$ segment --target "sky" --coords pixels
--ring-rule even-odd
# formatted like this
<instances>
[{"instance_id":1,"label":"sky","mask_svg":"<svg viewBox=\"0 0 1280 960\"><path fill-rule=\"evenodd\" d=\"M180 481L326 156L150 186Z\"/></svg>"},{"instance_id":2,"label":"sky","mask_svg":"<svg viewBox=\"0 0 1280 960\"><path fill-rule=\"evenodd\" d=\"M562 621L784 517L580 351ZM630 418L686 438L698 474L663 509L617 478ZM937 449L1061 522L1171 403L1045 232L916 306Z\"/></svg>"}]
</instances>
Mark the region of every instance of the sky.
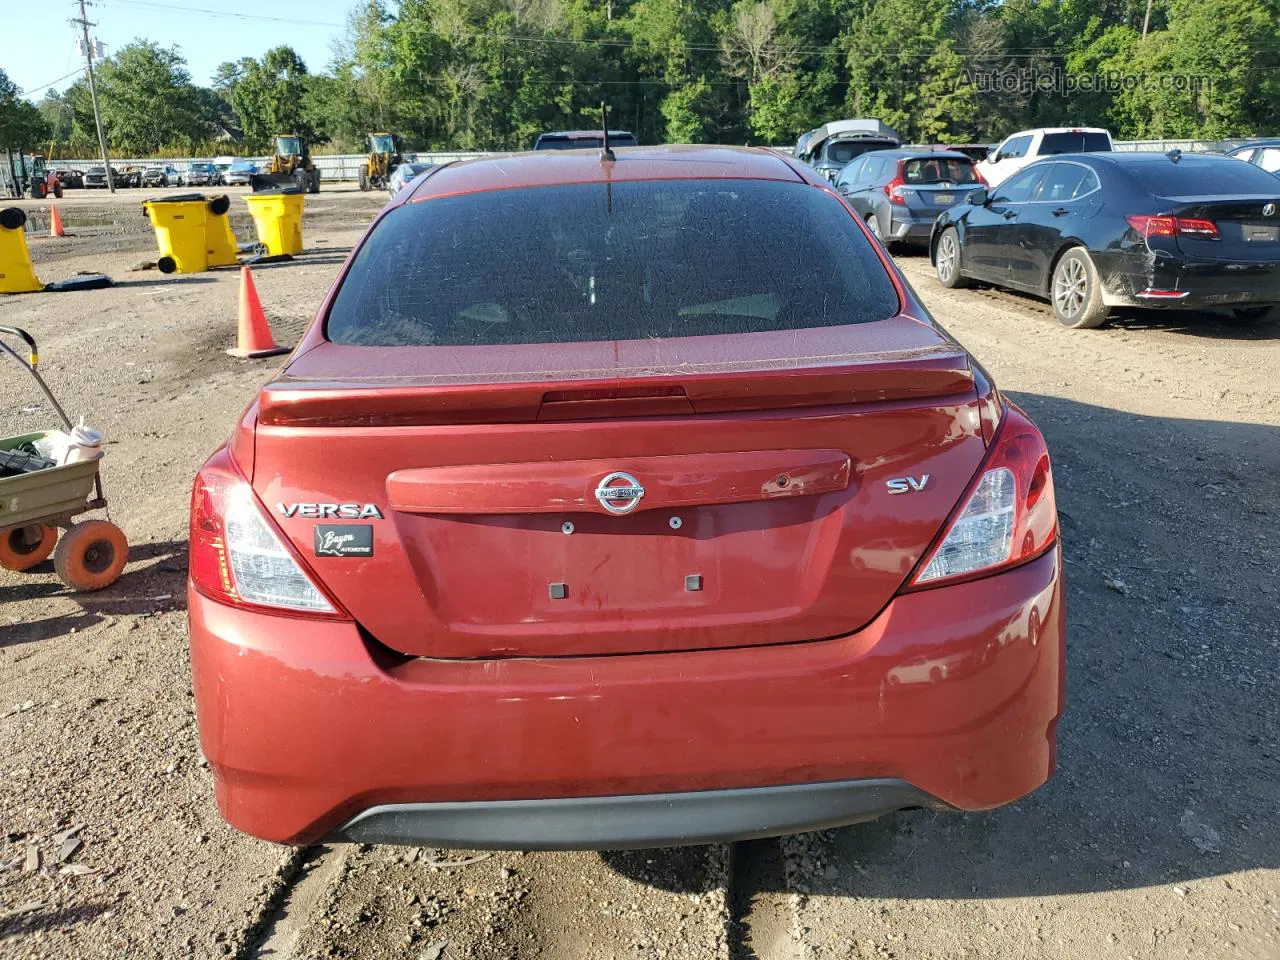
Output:
<instances>
[{"instance_id":1,"label":"sky","mask_svg":"<svg viewBox=\"0 0 1280 960\"><path fill-rule=\"evenodd\" d=\"M268 49L285 43L295 49L313 73L324 70L332 57L332 42L343 34L348 13L360 0L307 0L301 3L273 3L255 0L92 0L88 7L88 20L97 24L90 35L106 45L108 56L138 37L167 47L177 46L186 59L194 84L207 86L218 63L247 56L259 57ZM3 39L0 43L0 66L33 102L43 96L46 89L63 90L77 79L84 59L76 54L75 39L80 28L67 22L78 15L79 5L71 0L0 0L4 13Z\"/></svg>"}]
</instances>

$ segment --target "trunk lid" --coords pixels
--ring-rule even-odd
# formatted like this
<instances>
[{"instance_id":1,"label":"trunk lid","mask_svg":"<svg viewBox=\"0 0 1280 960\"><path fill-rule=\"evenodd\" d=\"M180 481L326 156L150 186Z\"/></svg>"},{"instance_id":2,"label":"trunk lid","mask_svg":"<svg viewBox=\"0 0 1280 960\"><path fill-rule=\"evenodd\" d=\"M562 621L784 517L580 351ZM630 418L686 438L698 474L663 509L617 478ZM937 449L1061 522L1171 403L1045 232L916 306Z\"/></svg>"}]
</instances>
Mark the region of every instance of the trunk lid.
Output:
<instances>
[{"instance_id":1,"label":"trunk lid","mask_svg":"<svg viewBox=\"0 0 1280 960\"><path fill-rule=\"evenodd\" d=\"M1177 247L1183 254L1200 259L1218 261L1249 261L1280 262L1280 189L1274 195L1186 196L1163 198L1177 217L1210 220L1217 226L1218 239L1203 238L1182 234L1177 236Z\"/></svg>"},{"instance_id":2,"label":"trunk lid","mask_svg":"<svg viewBox=\"0 0 1280 960\"><path fill-rule=\"evenodd\" d=\"M915 219L933 218L963 200L967 194L978 188L978 184L964 186L945 183L934 183L930 184L914 184L900 188L909 212Z\"/></svg>"},{"instance_id":3,"label":"trunk lid","mask_svg":"<svg viewBox=\"0 0 1280 960\"><path fill-rule=\"evenodd\" d=\"M403 654L450 658L619 654L803 641L855 632L882 610L938 532L984 455L973 378L963 350L929 324L902 316L857 326L673 339L479 347L368 347L326 342L300 356L261 394L252 484L278 524L323 582L374 638ZM324 536L367 525L371 550L330 551ZM889 495L886 480L928 476L921 490L906 496Z\"/></svg>"}]
</instances>

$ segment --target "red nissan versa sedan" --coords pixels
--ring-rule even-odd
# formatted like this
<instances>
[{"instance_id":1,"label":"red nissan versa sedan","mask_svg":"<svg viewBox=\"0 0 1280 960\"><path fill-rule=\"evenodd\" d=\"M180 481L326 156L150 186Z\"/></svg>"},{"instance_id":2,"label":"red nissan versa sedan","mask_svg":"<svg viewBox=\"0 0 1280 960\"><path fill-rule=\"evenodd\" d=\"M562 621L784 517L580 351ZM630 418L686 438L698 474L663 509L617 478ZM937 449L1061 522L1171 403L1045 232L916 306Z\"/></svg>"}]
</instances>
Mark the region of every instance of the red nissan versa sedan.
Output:
<instances>
[{"instance_id":1,"label":"red nissan versa sedan","mask_svg":"<svg viewBox=\"0 0 1280 960\"><path fill-rule=\"evenodd\" d=\"M922 307L888 258L826 181L772 151L665 147L530 154L452 164L424 173L385 208L354 251L301 344L195 479L191 513L190 637L200 731L224 817L253 836L294 844L328 840L486 848L610 848L722 841L831 827L910 807L973 810L1009 803L1050 776L1064 688L1062 571L1050 461L1040 432Z\"/></svg>"}]
</instances>

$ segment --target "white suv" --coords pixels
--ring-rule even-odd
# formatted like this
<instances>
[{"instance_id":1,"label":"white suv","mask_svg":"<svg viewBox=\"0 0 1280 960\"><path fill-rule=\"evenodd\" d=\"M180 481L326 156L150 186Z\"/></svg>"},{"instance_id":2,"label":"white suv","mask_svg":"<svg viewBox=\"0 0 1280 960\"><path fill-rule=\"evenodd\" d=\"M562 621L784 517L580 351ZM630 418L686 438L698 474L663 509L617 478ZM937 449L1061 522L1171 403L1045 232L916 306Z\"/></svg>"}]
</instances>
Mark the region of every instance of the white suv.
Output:
<instances>
[{"instance_id":1,"label":"white suv","mask_svg":"<svg viewBox=\"0 0 1280 960\"><path fill-rule=\"evenodd\" d=\"M1109 131L1101 128L1039 128L1018 132L1008 137L983 160L976 164L976 168L988 185L993 187L1032 162L1046 156L1081 152L1109 152L1114 149Z\"/></svg>"}]
</instances>

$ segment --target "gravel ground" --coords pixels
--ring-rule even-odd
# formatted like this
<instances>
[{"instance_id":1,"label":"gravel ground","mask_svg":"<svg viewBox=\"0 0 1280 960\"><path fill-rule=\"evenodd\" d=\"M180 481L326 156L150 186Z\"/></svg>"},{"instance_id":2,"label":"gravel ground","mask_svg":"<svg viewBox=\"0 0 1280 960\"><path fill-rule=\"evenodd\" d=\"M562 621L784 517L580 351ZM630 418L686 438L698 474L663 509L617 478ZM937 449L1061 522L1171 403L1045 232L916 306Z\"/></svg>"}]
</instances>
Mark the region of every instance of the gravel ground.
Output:
<instances>
[{"instance_id":1,"label":"gravel ground","mask_svg":"<svg viewBox=\"0 0 1280 960\"><path fill-rule=\"evenodd\" d=\"M1067 560L1070 626L1068 712L1060 728L1059 772L1046 788L1007 809L962 817L910 812L847 830L725 847L605 854L496 854L343 846L294 851L242 837L220 823L194 729L182 607L189 480L272 367L225 357L235 331L236 271L172 278L128 268L155 253L133 191L117 196L73 194L59 206L73 239L32 238L33 258L44 281L100 269L120 281L110 291L0 297L0 322L33 330L52 386L74 417L82 412L109 437L104 473L113 518L130 534L132 563L119 584L91 597L67 594L46 565L27 575L0 574L0 957L238 957L445 960L536 956L580 958L1039 957L1065 958L1280 957L1280 784L1275 563L1280 554L1280 322L1237 325L1207 316L1135 315L1097 332L1062 331L1039 301L989 290L941 291L918 255L899 259L932 310L1046 431L1055 462ZM294 342L351 245L384 198L327 188L307 201L306 257L254 271L277 340ZM13 366L0 367L0 429L10 433L49 424L49 412ZM233 200L233 226L246 241L250 228Z\"/></svg>"}]
</instances>

